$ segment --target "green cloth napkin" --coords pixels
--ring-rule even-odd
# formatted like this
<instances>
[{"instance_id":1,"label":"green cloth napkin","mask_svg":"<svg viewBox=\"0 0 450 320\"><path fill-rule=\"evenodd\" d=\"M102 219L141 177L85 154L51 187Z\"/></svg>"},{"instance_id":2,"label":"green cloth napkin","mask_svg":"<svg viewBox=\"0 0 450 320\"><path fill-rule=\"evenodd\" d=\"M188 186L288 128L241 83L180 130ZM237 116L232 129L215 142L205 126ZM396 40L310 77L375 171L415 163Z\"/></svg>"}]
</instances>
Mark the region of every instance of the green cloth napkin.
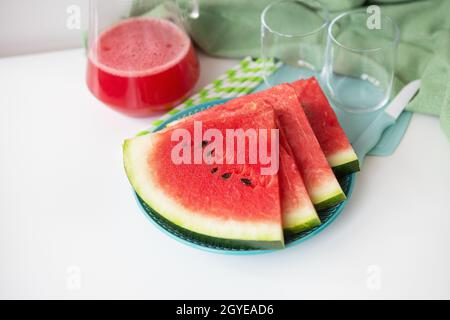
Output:
<instances>
[{"instance_id":1,"label":"green cloth napkin","mask_svg":"<svg viewBox=\"0 0 450 320\"><path fill-rule=\"evenodd\" d=\"M419 94L406 108L410 111L434 115L440 117L441 126L450 141L450 17L450 0L425 0L421 1L397 0L374 0L370 1L360 0L322 0L333 16L345 11L372 4L378 4L381 9L381 14L385 14L393 18L399 26L401 31L401 39L398 50L396 69L396 82L393 95L405 84L416 79L422 79L422 86ZM263 8L275 0L200 0L200 16L196 19L187 18L187 26L192 37L198 46L207 53L215 56L235 58L239 58L249 55L256 57L260 56L260 15ZM135 1L131 14L132 16L145 14L152 15L162 15L169 14L174 5L168 5L161 0L141 0ZM175 0L182 6L188 6L188 0Z\"/></svg>"}]
</instances>

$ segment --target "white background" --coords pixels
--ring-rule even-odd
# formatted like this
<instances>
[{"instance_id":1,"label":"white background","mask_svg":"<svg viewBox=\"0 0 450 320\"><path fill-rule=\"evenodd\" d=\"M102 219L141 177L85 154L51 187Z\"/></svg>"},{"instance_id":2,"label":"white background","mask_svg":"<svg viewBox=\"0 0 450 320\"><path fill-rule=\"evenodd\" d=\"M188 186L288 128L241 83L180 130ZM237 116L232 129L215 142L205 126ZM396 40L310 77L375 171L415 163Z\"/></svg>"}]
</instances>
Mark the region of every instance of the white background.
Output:
<instances>
[{"instance_id":1,"label":"white background","mask_svg":"<svg viewBox=\"0 0 450 320\"><path fill-rule=\"evenodd\" d=\"M438 119L422 115L414 115L411 125L396 153L390 157L368 157L358 178L354 194L342 215L322 234L296 247L271 254L256 256L225 256L206 253L180 244L158 231L139 211L122 167L121 142L149 124L150 119L131 119L111 111L93 98L84 85L85 60L82 49L0 59L0 298L300 298L450 298L450 208L450 145L439 127ZM66 29L66 7L77 3L82 9L82 28L85 28L87 0L0 0L0 56L67 48L81 45L80 31ZM237 62L201 56L202 74L198 89Z\"/></svg>"},{"instance_id":2,"label":"white background","mask_svg":"<svg viewBox=\"0 0 450 320\"><path fill-rule=\"evenodd\" d=\"M79 47L82 45L82 37L81 30L87 29L89 0L0 0L0 57L28 53L53 50L58 50L66 48ZM73 5L79 6L81 13L81 19L80 30L67 28L67 8Z\"/></svg>"},{"instance_id":3,"label":"white background","mask_svg":"<svg viewBox=\"0 0 450 320\"><path fill-rule=\"evenodd\" d=\"M450 194L450 146L440 129L438 119L416 114L397 152L391 157L368 157L358 177L354 193L342 215L322 234L296 247L275 253L257 256L226 256L206 253L178 243L156 229L138 209L122 167L121 142L149 124L149 119L132 119L111 111L93 98L84 85L84 52L79 49L64 52L0 59L0 258L0 298L281 298L450 298L450 211L448 203ZM210 58L201 56L202 77L198 87L203 86L237 62Z\"/></svg>"}]
</instances>

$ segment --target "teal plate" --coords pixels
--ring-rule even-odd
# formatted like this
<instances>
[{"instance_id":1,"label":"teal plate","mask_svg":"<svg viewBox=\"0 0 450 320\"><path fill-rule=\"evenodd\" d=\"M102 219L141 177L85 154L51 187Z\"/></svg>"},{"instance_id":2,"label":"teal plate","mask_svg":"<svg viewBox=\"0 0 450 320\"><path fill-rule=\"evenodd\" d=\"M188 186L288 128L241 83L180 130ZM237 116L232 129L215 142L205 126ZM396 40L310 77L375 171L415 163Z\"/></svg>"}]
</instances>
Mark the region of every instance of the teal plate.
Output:
<instances>
[{"instance_id":1,"label":"teal plate","mask_svg":"<svg viewBox=\"0 0 450 320\"><path fill-rule=\"evenodd\" d=\"M150 207L135 193L136 199L143 212L160 230L177 240L192 247L215 253L239 255L257 254L273 252L277 250L241 249L226 247L226 245L208 243L200 240L196 237L190 237L191 232L182 233L168 220L159 215ZM312 229L293 235L289 235L285 236L285 243L286 247L291 247L304 241L318 234L330 225L338 216L342 211L350 197L354 186L355 178L355 173L338 179L341 186L347 197L347 200L329 209L318 211L322 224ZM155 132L164 128L170 123L177 120L191 115L209 108L215 105L224 103L231 99L225 99L205 103L185 110L174 115L165 121L153 130Z\"/></svg>"}]
</instances>

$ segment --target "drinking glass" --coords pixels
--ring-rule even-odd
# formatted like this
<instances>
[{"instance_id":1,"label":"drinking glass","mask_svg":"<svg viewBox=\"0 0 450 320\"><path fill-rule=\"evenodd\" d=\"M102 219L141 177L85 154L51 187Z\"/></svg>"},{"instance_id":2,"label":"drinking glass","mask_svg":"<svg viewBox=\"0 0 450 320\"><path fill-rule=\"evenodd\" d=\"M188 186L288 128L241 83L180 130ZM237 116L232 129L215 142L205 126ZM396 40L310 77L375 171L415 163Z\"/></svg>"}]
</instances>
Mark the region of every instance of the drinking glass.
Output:
<instances>
[{"instance_id":1,"label":"drinking glass","mask_svg":"<svg viewBox=\"0 0 450 320\"><path fill-rule=\"evenodd\" d=\"M336 106L348 112L359 113L374 111L384 106L389 99L391 92L393 80L396 51L399 39L399 29L391 18L381 13L377 18L363 9L342 13L332 21L328 29L328 38L326 60L323 75L330 97Z\"/></svg>"},{"instance_id":2,"label":"drinking glass","mask_svg":"<svg viewBox=\"0 0 450 320\"><path fill-rule=\"evenodd\" d=\"M328 22L328 11L319 1L307 0L298 0L296 1L281 1L268 5L263 11L261 17L261 56L265 64L263 64L265 81L268 86L272 86L284 82L289 82L319 74L322 70L324 63L324 56L327 36L326 29ZM275 73L271 73L280 65L282 66Z\"/></svg>"},{"instance_id":3,"label":"drinking glass","mask_svg":"<svg viewBox=\"0 0 450 320\"><path fill-rule=\"evenodd\" d=\"M165 15L153 16L149 14L135 16L131 13L142 8L140 13L144 12L146 1L132 0L90 0L90 16L87 47L87 74L86 79L88 87L95 97L107 105L123 113L133 116L147 116L157 111L170 109L179 103L190 94L199 77L199 66L194 48L190 39L183 26L183 17L187 13L182 11L175 1L166 2L159 12ZM198 6L193 5L194 17L198 12Z\"/></svg>"}]
</instances>

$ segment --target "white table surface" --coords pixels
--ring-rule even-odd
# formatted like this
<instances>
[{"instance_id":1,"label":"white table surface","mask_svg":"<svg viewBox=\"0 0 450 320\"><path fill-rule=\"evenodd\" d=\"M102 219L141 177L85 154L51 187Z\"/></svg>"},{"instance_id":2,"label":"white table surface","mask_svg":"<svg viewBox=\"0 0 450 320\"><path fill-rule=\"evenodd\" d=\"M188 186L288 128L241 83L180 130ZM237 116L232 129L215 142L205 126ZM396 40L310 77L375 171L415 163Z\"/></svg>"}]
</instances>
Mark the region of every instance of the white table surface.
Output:
<instances>
[{"instance_id":1,"label":"white table surface","mask_svg":"<svg viewBox=\"0 0 450 320\"><path fill-rule=\"evenodd\" d=\"M0 60L0 298L286 298L450 298L450 144L440 130L438 118L414 114L411 125L397 151L390 157L368 157L358 178L354 194L342 215L322 234L296 247L275 253L256 256L225 256L203 252L178 243L156 229L138 209L122 166L121 142L149 124L149 119L132 119L110 110L93 98L84 85L84 58L82 49L35 55ZM204 85L237 62L201 56L202 75L199 86Z\"/></svg>"}]
</instances>

